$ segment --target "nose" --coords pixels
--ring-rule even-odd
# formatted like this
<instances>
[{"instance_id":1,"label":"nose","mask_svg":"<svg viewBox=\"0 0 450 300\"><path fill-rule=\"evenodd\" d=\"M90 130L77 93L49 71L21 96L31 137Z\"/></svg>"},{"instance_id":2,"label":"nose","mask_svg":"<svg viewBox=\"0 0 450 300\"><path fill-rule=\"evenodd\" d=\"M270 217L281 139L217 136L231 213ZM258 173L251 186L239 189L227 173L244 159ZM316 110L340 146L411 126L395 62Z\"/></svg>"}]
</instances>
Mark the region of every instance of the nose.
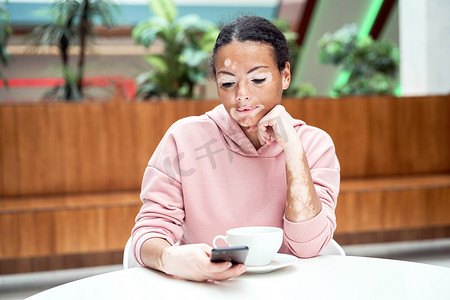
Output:
<instances>
[{"instance_id":1,"label":"nose","mask_svg":"<svg viewBox=\"0 0 450 300\"><path fill-rule=\"evenodd\" d=\"M244 102L250 99L250 95L249 90L245 83L239 83L237 88L236 95L236 100L240 102L244 101Z\"/></svg>"}]
</instances>

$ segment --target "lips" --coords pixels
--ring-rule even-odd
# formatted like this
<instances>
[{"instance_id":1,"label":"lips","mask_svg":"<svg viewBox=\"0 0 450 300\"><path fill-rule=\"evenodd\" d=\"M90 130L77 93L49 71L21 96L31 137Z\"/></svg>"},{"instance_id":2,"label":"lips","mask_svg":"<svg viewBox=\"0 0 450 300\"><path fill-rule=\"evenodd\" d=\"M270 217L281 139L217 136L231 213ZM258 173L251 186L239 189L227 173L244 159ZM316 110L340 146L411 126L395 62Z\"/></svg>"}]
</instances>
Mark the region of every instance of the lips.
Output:
<instances>
[{"instance_id":1,"label":"lips","mask_svg":"<svg viewBox=\"0 0 450 300\"><path fill-rule=\"evenodd\" d=\"M240 107L236 109L237 112L242 113L249 113L257 109L257 106L242 106L244 107Z\"/></svg>"}]
</instances>

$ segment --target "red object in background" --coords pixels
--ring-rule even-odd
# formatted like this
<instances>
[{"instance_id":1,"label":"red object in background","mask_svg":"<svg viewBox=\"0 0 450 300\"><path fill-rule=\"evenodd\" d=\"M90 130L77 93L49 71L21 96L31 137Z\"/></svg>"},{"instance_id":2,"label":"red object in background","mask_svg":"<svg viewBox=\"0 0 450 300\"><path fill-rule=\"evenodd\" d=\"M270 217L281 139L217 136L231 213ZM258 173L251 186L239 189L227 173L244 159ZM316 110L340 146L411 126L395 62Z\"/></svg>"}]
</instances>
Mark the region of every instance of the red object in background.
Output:
<instances>
[{"instance_id":1,"label":"red object in background","mask_svg":"<svg viewBox=\"0 0 450 300\"><path fill-rule=\"evenodd\" d=\"M37 87L53 87L61 85L64 83L64 79L58 78L33 78L25 79L22 78L18 79L5 79L7 80L7 84L9 88L16 88ZM4 82L0 80L0 87L4 87Z\"/></svg>"},{"instance_id":2,"label":"red object in background","mask_svg":"<svg viewBox=\"0 0 450 300\"><path fill-rule=\"evenodd\" d=\"M125 79L118 76L112 77L97 77L85 78L83 81L83 86L90 87L106 87L112 85L120 88L123 95L125 97L128 99L134 99L136 92L136 87L134 79ZM7 79L7 84L9 88L28 88L35 87L46 88L50 88L62 85L64 83L64 79L60 78L18 78L14 79ZM0 88L5 87L3 80L0 80Z\"/></svg>"}]
</instances>

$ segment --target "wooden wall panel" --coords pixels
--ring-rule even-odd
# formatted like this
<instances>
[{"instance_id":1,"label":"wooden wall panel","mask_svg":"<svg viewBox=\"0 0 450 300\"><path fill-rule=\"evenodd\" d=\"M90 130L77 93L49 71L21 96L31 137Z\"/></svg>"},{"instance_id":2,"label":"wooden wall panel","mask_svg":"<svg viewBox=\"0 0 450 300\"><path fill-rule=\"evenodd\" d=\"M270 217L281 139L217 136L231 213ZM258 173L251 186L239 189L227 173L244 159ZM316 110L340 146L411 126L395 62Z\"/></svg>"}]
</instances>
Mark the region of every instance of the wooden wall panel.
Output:
<instances>
[{"instance_id":1,"label":"wooden wall panel","mask_svg":"<svg viewBox=\"0 0 450 300\"><path fill-rule=\"evenodd\" d=\"M117 202L109 207L105 200L104 206L97 203L88 204L70 209L70 205L64 208L58 207L49 208L39 211L21 211L0 214L0 259L18 258L89 253L96 253L122 250L131 233L134 223L134 219L141 206L137 193L125 195L136 200L130 203L129 199L123 204Z\"/></svg>"},{"instance_id":2,"label":"wooden wall panel","mask_svg":"<svg viewBox=\"0 0 450 300\"><path fill-rule=\"evenodd\" d=\"M63 106L56 106L54 112L50 111L46 106L45 113L46 116L43 131L44 137L42 142L43 144L43 151L45 151L45 161L42 162L43 164L44 173L42 177L45 183L43 187L43 193L53 193L62 190L64 187L64 165L66 162L64 155L66 149L64 148L63 137L65 134L64 129L62 125L64 121L62 111ZM40 157L36 157L37 161L41 159Z\"/></svg>"},{"instance_id":3,"label":"wooden wall panel","mask_svg":"<svg viewBox=\"0 0 450 300\"><path fill-rule=\"evenodd\" d=\"M110 265L121 264L123 257L123 250L118 251L113 251L94 253L78 254L60 255L42 256L36 257L16 258L0 260L0 266L1 274L11 274L31 272L36 272L53 270L66 269L101 266Z\"/></svg>"},{"instance_id":4,"label":"wooden wall panel","mask_svg":"<svg viewBox=\"0 0 450 300\"><path fill-rule=\"evenodd\" d=\"M15 214L0 214L0 257L2 258L9 257L13 257L19 253L19 219Z\"/></svg>"},{"instance_id":5,"label":"wooden wall panel","mask_svg":"<svg viewBox=\"0 0 450 300\"><path fill-rule=\"evenodd\" d=\"M16 125L18 144L18 148L16 150L18 154L20 175L21 188L18 194L30 194L42 192L43 178L44 169L42 169L42 162L47 160L44 143L40 142L44 139L43 130L43 126L45 118L45 114L42 110L44 106L30 106L28 105L23 107L16 107L17 115L17 121Z\"/></svg>"},{"instance_id":6,"label":"wooden wall panel","mask_svg":"<svg viewBox=\"0 0 450 300\"><path fill-rule=\"evenodd\" d=\"M130 177L137 182L141 183L146 166L160 139L165 134L164 126L161 125L164 112L161 105L143 105L146 103L135 103L136 105L132 108L135 110L134 121L135 126L133 132L135 138L136 144L130 145L132 147L135 159L135 163L134 167L136 171ZM130 109L127 106L126 109ZM150 127L153 130L149 130Z\"/></svg>"},{"instance_id":7,"label":"wooden wall panel","mask_svg":"<svg viewBox=\"0 0 450 300\"><path fill-rule=\"evenodd\" d=\"M338 157L341 163L341 174L343 178L407 175L415 174L444 173L450 173L450 96L400 98L388 97L367 97L363 99L355 97L336 99L285 99L283 103L287 109L294 117L302 119L311 125L321 128L330 134L335 144Z\"/></svg>"},{"instance_id":8,"label":"wooden wall panel","mask_svg":"<svg viewBox=\"0 0 450 300\"><path fill-rule=\"evenodd\" d=\"M81 170L83 163L80 149L82 146L80 143L80 116L84 113L82 109L83 105L69 104L67 105L61 105L60 111L62 123L63 133L61 141L63 150L63 159L61 162L57 162L63 169L64 186L59 189L54 190L53 193L67 193L75 191L82 191L81 179L82 175ZM52 110L53 106L48 109Z\"/></svg>"},{"instance_id":9,"label":"wooden wall panel","mask_svg":"<svg viewBox=\"0 0 450 300\"><path fill-rule=\"evenodd\" d=\"M60 225L55 222L54 212L50 211L43 211L37 214L33 211L32 225L34 228L33 230L36 236L34 248L35 248L35 252L30 255L31 257L36 256L44 256L50 253L55 254L55 234L56 228Z\"/></svg>"},{"instance_id":10,"label":"wooden wall panel","mask_svg":"<svg viewBox=\"0 0 450 300\"><path fill-rule=\"evenodd\" d=\"M435 227L428 226L424 228L410 228L394 230L380 230L365 232L367 231L348 233L343 233L335 232L334 239L341 245L373 243L382 243L406 241L430 239L441 239L450 237L450 226L441 227L443 226Z\"/></svg>"},{"instance_id":11,"label":"wooden wall panel","mask_svg":"<svg viewBox=\"0 0 450 300\"><path fill-rule=\"evenodd\" d=\"M107 215L105 217L105 239L106 243L105 245L106 249L124 249L126 243L128 239L131 235L131 231L134 225L134 221L136 216L140 209L141 203L136 204L138 205L124 207L120 207L110 208Z\"/></svg>"},{"instance_id":12,"label":"wooden wall panel","mask_svg":"<svg viewBox=\"0 0 450 300\"><path fill-rule=\"evenodd\" d=\"M104 115L102 111L102 106L95 104L89 107L84 106L83 113L78 116L78 123L80 132L79 149L81 165L80 166L81 173L80 174L81 185L78 191L84 192L93 191L96 187L99 189L104 189L105 173L105 167L106 167L104 154L105 140L104 134L101 134L104 129Z\"/></svg>"},{"instance_id":13,"label":"wooden wall panel","mask_svg":"<svg viewBox=\"0 0 450 300\"><path fill-rule=\"evenodd\" d=\"M413 189L402 191L394 191L387 194L384 199L384 229L391 230L391 229L412 228L446 226L450 225L450 186L434 189Z\"/></svg>"},{"instance_id":14,"label":"wooden wall panel","mask_svg":"<svg viewBox=\"0 0 450 300\"><path fill-rule=\"evenodd\" d=\"M374 188L353 190L347 189L341 192L338 199L338 204L336 209L337 227L336 233L340 234L347 233L375 232L425 228L429 227L441 228L450 227L450 176L446 176L446 185L427 186L425 182L419 186L414 186L409 187L396 185L393 178L393 185L386 185L382 188L375 186Z\"/></svg>"},{"instance_id":15,"label":"wooden wall panel","mask_svg":"<svg viewBox=\"0 0 450 300\"><path fill-rule=\"evenodd\" d=\"M373 192L361 194L353 193L344 193L339 195L338 202L336 209L336 214L337 224L336 233L352 233L364 231L373 231L383 229L383 221L382 217L383 213L382 192L376 191L378 192Z\"/></svg>"},{"instance_id":16,"label":"wooden wall panel","mask_svg":"<svg viewBox=\"0 0 450 300\"><path fill-rule=\"evenodd\" d=\"M137 185L140 181L141 173L137 171L145 165L137 163L137 151L140 147L140 143L136 136L136 118L137 112L133 107L121 105L117 107L117 119L113 122L116 126L115 132L117 133L116 144L109 144L108 150L114 147L117 147L119 151L118 155L110 155L110 160L116 160L119 158L118 164L119 168L118 170L111 170L111 174L110 179L112 183L111 187L119 186L123 189L136 189ZM114 174L122 174L119 178L119 182L113 182L118 177Z\"/></svg>"},{"instance_id":17,"label":"wooden wall panel","mask_svg":"<svg viewBox=\"0 0 450 300\"><path fill-rule=\"evenodd\" d=\"M4 106L0 108L0 184L0 197L4 194L15 195L20 194L20 173L18 152L17 149L19 148L17 134L17 130L16 123L17 125L16 111L14 106Z\"/></svg>"}]
</instances>

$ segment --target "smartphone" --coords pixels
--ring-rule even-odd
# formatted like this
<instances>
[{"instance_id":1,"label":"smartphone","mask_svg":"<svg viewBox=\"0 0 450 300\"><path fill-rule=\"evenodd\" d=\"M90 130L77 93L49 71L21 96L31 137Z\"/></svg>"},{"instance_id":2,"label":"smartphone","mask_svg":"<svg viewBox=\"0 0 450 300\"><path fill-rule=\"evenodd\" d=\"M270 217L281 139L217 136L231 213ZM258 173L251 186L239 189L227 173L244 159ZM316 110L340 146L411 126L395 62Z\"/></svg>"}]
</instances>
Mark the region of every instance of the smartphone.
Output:
<instances>
[{"instance_id":1,"label":"smartphone","mask_svg":"<svg viewBox=\"0 0 450 300\"><path fill-rule=\"evenodd\" d=\"M235 247L213 248L211 252L211 256L210 260L213 262L220 262L229 261L233 263L234 264L244 264L247 256L248 254L249 248L246 246L235 246Z\"/></svg>"}]
</instances>

